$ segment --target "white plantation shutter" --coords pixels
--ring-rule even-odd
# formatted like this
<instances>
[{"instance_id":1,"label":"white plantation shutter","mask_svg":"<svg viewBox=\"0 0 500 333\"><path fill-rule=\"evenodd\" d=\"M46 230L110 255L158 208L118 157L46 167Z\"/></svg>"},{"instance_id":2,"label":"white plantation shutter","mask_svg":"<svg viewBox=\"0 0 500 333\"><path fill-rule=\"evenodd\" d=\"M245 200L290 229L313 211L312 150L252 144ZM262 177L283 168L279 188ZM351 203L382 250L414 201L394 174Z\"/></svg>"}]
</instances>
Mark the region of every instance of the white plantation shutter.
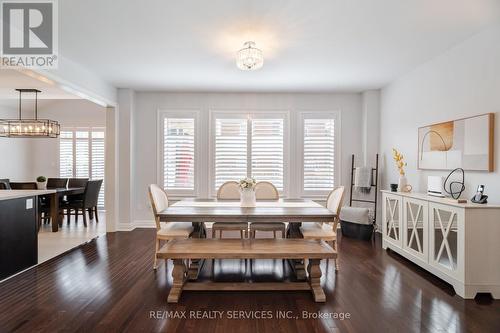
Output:
<instances>
[{"instance_id":1,"label":"white plantation shutter","mask_svg":"<svg viewBox=\"0 0 500 333\"><path fill-rule=\"evenodd\" d=\"M163 131L163 185L166 190L194 190L194 176L195 154L195 120L192 118L164 118Z\"/></svg>"},{"instance_id":2,"label":"white plantation shutter","mask_svg":"<svg viewBox=\"0 0 500 333\"><path fill-rule=\"evenodd\" d=\"M218 189L220 185L227 181L236 181L247 176L247 119L223 119L216 119L215 124L215 188Z\"/></svg>"},{"instance_id":3,"label":"white plantation shutter","mask_svg":"<svg viewBox=\"0 0 500 333\"><path fill-rule=\"evenodd\" d=\"M100 179L104 180L105 170L105 142L104 140L105 136L104 130L93 130L91 133L91 178L96 180ZM104 207L104 181L103 181L99 195L98 200L98 207Z\"/></svg>"},{"instance_id":4,"label":"white plantation shutter","mask_svg":"<svg viewBox=\"0 0 500 333\"><path fill-rule=\"evenodd\" d=\"M303 158L304 162L303 187L304 191L324 191L331 190L334 185L335 155L334 126L335 124L334 119L304 119L304 129Z\"/></svg>"},{"instance_id":5,"label":"white plantation shutter","mask_svg":"<svg viewBox=\"0 0 500 333\"><path fill-rule=\"evenodd\" d=\"M63 178L69 178L73 176L73 131L61 131L59 140L60 148L60 156L59 160L60 170L59 175Z\"/></svg>"},{"instance_id":6,"label":"white plantation shutter","mask_svg":"<svg viewBox=\"0 0 500 333\"><path fill-rule=\"evenodd\" d=\"M105 170L104 166L105 160L105 133L104 129L92 128L79 128L74 130L66 129L61 131L59 142L59 176L65 178L90 178L95 180L100 179L104 179ZM98 206L104 208L104 181L98 199Z\"/></svg>"},{"instance_id":7,"label":"white plantation shutter","mask_svg":"<svg viewBox=\"0 0 500 333\"><path fill-rule=\"evenodd\" d=\"M89 131L76 131L75 134L76 139L75 148L76 162L75 164L76 168L75 177L80 178L89 178Z\"/></svg>"},{"instance_id":8,"label":"white plantation shutter","mask_svg":"<svg viewBox=\"0 0 500 333\"><path fill-rule=\"evenodd\" d=\"M251 175L258 181L268 181L274 184L279 191L283 190L283 175L284 153L284 119L255 119L251 121L252 130L251 141L251 167L252 165Z\"/></svg>"}]
</instances>

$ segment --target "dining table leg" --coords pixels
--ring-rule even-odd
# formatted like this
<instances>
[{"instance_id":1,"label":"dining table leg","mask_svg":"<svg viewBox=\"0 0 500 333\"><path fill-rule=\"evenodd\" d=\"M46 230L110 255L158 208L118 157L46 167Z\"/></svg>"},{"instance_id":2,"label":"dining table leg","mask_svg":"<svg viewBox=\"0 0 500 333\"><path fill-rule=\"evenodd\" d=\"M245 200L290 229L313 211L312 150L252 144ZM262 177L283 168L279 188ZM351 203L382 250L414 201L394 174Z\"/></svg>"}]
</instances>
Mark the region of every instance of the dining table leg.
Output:
<instances>
[{"instance_id":1,"label":"dining table leg","mask_svg":"<svg viewBox=\"0 0 500 333\"><path fill-rule=\"evenodd\" d=\"M54 193L50 195L50 212L51 216L52 232L57 232L59 227L59 198L58 193Z\"/></svg>"},{"instance_id":2,"label":"dining table leg","mask_svg":"<svg viewBox=\"0 0 500 333\"><path fill-rule=\"evenodd\" d=\"M305 261L300 259L287 259L290 265L296 276L296 279L300 281L306 280L307 277L305 267ZM287 231L287 238L303 238L300 229L301 223L289 223Z\"/></svg>"},{"instance_id":3,"label":"dining table leg","mask_svg":"<svg viewBox=\"0 0 500 333\"><path fill-rule=\"evenodd\" d=\"M201 270L203 266L205 260L203 259L191 259L191 263L189 264L188 273L188 279L191 280L197 280L199 273ZM193 223L194 230L191 236L193 238L206 238L206 230L204 224L205 223Z\"/></svg>"}]
</instances>

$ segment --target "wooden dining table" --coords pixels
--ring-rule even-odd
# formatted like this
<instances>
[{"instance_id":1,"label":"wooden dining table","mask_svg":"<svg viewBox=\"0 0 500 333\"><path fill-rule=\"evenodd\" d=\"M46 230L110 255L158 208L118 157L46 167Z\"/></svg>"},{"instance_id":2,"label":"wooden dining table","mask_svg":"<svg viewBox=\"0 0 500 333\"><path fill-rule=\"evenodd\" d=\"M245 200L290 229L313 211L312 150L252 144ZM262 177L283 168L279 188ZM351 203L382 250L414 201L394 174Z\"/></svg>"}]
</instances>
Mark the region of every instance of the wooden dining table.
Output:
<instances>
[{"instance_id":1,"label":"wooden dining table","mask_svg":"<svg viewBox=\"0 0 500 333\"><path fill-rule=\"evenodd\" d=\"M55 188L50 190L54 191L53 193L46 195L50 200L50 211L52 227L52 232L57 232L62 221L63 216L59 214L59 203L62 198L67 195L74 195L83 194L85 190L85 187L72 187L70 188Z\"/></svg>"},{"instance_id":2,"label":"wooden dining table","mask_svg":"<svg viewBox=\"0 0 500 333\"><path fill-rule=\"evenodd\" d=\"M295 199L284 199L265 201L257 201L255 207L240 207L240 202L236 200L196 199L185 199L175 203L158 213L161 222L184 222L193 224L194 230L192 237L197 238L206 238L206 232L203 226L203 222L227 222L231 223L252 222L266 223L279 222L289 222L287 230L287 238L302 238L300 231L301 222L333 222L337 215L318 203L311 200ZM303 260L289 260L298 280L304 280L306 276ZM192 280L196 279L203 264L203 260L193 260L187 276Z\"/></svg>"}]
</instances>

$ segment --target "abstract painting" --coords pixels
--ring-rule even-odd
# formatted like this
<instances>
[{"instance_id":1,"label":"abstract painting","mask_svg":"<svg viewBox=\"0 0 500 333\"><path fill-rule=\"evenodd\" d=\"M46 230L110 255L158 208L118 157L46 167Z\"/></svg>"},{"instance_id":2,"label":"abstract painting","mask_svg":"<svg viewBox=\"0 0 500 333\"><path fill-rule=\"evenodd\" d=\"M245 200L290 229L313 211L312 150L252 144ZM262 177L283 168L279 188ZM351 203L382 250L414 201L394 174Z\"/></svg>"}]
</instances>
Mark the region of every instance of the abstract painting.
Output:
<instances>
[{"instance_id":1,"label":"abstract painting","mask_svg":"<svg viewBox=\"0 0 500 333\"><path fill-rule=\"evenodd\" d=\"M494 113L480 115L426 126L418 128L418 169L449 170L457 168L472 171L487 171L492 172L494 168L493 162L494 146L493 134L494 132Z\"/></svg>"}]
</instances>

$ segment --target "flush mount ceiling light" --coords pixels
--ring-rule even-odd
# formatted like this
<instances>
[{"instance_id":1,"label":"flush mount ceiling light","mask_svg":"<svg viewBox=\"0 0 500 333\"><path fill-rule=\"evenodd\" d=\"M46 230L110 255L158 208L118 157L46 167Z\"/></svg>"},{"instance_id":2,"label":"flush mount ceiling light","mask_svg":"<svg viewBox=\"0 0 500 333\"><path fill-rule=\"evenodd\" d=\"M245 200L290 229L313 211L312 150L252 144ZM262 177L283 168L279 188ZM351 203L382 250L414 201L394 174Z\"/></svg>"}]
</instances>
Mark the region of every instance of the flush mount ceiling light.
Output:
<instances>
[{"instance_id":1,"label":"flush mount ceiling light","mask_svg":"<svg viewBox=\"0 0 500 333\"><path fill-rule=\"evenodd\" d=\"M0 119L0 137L35 138L57 138L60 133L60 124L56 121L45 119L38 119L37 96L41 91L36 89L16 89L19 93L19 119ZM22 93L35 93L35 107L34 111L35 119L22 119Z\"/></svg>"},{"instance_id":2,"label":"flush mount ceiling light","mask_svg":"<svg viewBox=\"0 0 500 333\"><path fill-rule=\"evenodd\" d=\"M255 43L251 41L247 41L249 42L244 43L244 48L238 51L237 56L236 63L238 68L246 71L251 70L255 70L260 69L263 65L263 55L261 50L255 47Z\"/></svg>"}]
</instances>

